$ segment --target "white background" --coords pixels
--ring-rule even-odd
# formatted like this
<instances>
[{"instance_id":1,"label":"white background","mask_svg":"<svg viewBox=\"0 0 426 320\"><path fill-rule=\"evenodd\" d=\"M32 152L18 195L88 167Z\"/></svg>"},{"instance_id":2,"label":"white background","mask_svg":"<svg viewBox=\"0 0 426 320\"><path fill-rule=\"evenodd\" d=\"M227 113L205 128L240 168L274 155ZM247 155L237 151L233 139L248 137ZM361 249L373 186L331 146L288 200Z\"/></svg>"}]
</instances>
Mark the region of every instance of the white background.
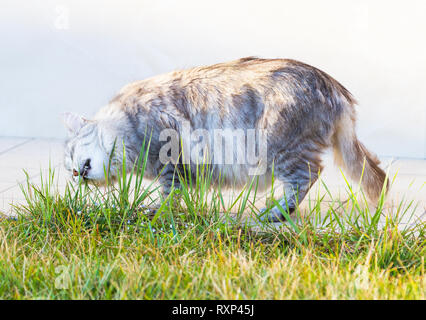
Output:
<instances>
[{"instance_id":1,"label":"white background","mask_svg":"<svg viewBox=\"0 0 426 320\"><path fill-rule=\"evenodd\" d=\"M75 111L89 118L102 106L126 83L176 69L215 63L252 55L268 58L293 58L313 65L327 72L349 89L360 102L358 109L358 135L365 144L380 155L401 157L426 158L426 1L359 0L355 1L329 0L313 1L219 0L204 1L198 0L106 1L0 0L0 136L49 137L63 138L66 133L57 115L65 111Z\"/></svg>"}]
</instances>

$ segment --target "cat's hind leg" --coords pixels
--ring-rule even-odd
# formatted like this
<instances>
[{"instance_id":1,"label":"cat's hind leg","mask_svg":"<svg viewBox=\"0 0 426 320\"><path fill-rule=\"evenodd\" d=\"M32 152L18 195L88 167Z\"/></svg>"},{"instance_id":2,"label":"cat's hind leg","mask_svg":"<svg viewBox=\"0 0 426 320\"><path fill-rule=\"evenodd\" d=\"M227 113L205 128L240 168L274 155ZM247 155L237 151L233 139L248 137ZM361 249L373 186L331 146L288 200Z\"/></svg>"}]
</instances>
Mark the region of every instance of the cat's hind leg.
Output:
<instances>
[{"instance_id":1,"label":"cat's hind leg","mask_svg":"<svg viewBox=\"0 0 426 320\"><path fill-rule=\"evenodd\" d=\"M266 220L270 222L279 222L285 220L282 209L289 214L293 213L297 205L303 200L310 188L316 181L322 168L321 161L318 156L314 157L303 157L293 154L293 157L288 158L288 154L277 158L278 162L276 162L274 169L274 176L279 182L283 184L283 197L278 202L282 210L277 206L272 207L269 211L262 216L262 220ZM263 213L268 210L262 209Z\"/></svg>"}]
</instances>

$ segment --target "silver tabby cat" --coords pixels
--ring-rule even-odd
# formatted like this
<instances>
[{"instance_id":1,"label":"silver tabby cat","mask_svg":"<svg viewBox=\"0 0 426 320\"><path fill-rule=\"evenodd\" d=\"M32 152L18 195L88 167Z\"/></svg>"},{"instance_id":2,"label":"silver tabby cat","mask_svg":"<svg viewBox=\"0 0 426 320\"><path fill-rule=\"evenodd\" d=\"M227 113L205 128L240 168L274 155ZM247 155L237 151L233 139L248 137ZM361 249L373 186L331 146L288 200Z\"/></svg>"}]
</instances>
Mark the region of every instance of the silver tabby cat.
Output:
<instances>
[{"instance_id":1,"label":"silver tabby cat","mask_svg":"<svg viewBox=\"0 0 426 320\"><path fill-rule=\"evenodd\" d=\"M316 181L321 170L321 154L329 147L333 148L337 164L346 170L350 177L357 180L363 175L362 185L371 199L377 200L385 182L385 173L378 167L379 161L357 138L355 132L355 100L348 90L325 72L301 62L285 59L264 59L250 57L230 62L173 72L132 83L124 87L112 101L98 112L91 121L70 113L64 113L63 120L70 133L65 150L65 166L74 176L100 182L106 178L104 169L110 162L112 176L120 169L123 157L121 147L113 148L117 140L125 144L127 166L131 167L138 158L144 138L151 139L146 173L150 179L159 175L165 196L169 193L172 185L180 187L176 172L183 167L179 160L164 163L159 155L166 142L161 136L164 130L172 130L183 138L183 123L189 124L191 130L201 129L211 134L218 129L244 130L255 129L265 133L265 151L258 160L266 165L262 177L266 188L273 169L275 179L284 184L283 196L279 204L291 211L304 197L312 184ZM213 161L211 167L215 178L220 179L225 185L240 186L251 179L247 164ZM274 207L269 211L268 220L275 221L284 219L279 209ZM207 148L211 154L216 150L207 142Z\"/></svg>"}]
</instances>

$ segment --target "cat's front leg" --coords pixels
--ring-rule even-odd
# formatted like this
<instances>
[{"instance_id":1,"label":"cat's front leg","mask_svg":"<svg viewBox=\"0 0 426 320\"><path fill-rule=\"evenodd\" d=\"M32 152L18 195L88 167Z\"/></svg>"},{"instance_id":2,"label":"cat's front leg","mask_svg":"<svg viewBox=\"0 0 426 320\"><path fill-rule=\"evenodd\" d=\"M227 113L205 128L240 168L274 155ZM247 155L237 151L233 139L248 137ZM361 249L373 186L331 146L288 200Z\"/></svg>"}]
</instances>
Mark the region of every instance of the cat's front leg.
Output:
<instances>
[{"instance_id":1,"label":"cat's front leg","mask_svg":"<svg viewBox=\"0 0 426 320\"><path fill-rule=\"evenodd\" d=\"M180 188L178 173L177 169L175 165L169 163L165 166L164 167L161 172L159 177L159 181L162 187L162 191L163 199L166 199L170 194L173 188L178 189Z\"/></svg>"}]
</instances>

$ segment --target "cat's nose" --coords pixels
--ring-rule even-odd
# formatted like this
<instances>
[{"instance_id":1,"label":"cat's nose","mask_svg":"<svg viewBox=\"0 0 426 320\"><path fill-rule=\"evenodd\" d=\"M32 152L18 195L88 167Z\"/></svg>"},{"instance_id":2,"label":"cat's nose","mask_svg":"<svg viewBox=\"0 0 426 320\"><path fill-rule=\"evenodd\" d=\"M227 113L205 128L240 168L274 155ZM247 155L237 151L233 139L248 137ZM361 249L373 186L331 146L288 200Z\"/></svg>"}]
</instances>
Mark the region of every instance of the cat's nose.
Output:
<instances>
[{"instance_id":1,"label":"cat's nose","mask_svg":"<svg viewBox=\"0 0 426 320\"><path fill-rule=\"evenodd\" d=\"M85 164L81 167L80 172L75 169L73 169L73 176L79 176L79 175L84 178L85 177L87 176L88 172L91 168L91 164L90 166L91 161L92 160L88 159L83 163Z\"/></svg>"}]
</instances>

